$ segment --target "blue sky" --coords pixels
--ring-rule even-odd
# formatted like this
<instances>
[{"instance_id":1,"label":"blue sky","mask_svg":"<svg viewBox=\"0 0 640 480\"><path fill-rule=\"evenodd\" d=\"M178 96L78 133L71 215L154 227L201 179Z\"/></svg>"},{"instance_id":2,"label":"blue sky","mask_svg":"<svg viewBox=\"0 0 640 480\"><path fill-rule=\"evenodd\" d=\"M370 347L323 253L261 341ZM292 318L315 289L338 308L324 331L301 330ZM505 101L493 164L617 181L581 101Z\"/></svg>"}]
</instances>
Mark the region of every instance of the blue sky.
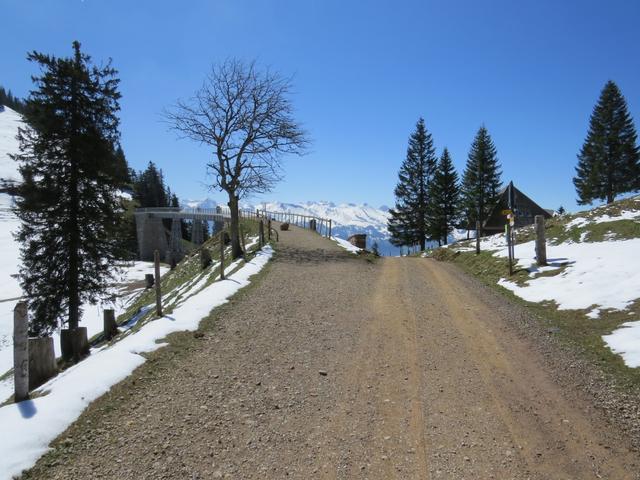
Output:
<instances>
[{"instance_id":1,"label":"blue sky","mask_svg":"<svg viewBox=\"0 0 640 480\"><path fill-rule=\"evenodd\" d=\"M161 111L180 98L188 97L199 87L211 64L232 57L258 61L294 78L296 115L312 136L313 146L308 156L285 158L286 179L270 194L257 198L287 201L322 200L392 205L398 167L406 152L407 139L419 116L423 116L439 151L447 145L459 170L463 170L470 143L479 126L484 123L494 138L503 167L505 181L510 180L545 207L576 209L572 179L578 151L586 134L590 112L605 82L611 78L620 86L636 122L640 117L640 57L636 49L640 42L640 1L401 1L187 0L181 1L59 0L1 0L3 20L0 30L0 83L20 96L28 93L33 66L25 60L26 52L34 49L56 55L71 55L71 41L80 40L84 50L98 60L111 57L121 76L122 140L130 164L140 170L151 159L163 169L172 188L183 198L224 198L221 193L208 192L205 164L210 154L206 149L177 138L162 121Z\"/></svg>"}]
</instances>

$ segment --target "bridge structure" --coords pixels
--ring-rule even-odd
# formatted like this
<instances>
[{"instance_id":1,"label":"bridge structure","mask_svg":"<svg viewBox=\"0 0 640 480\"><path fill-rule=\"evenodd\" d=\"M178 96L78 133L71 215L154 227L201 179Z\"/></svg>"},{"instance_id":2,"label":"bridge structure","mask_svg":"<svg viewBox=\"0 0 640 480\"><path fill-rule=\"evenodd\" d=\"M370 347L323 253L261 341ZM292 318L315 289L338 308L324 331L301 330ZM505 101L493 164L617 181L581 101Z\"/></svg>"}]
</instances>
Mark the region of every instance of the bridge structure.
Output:
<instances>
[{"instance_id":1,"label":"bridge structure","mask_svg":"<svg viewBox=\"0 0 640 480\"><path fill-rule=\"evenodd\" d=\"M175 207L159 207L157 208L140 208L135 211L136 230L140 260L153 261L154 251L158 250L164 258L165 262L179 261L184 255L184 250L182 242L182 220L189 220L193 222L192 229L192 243L201 244L204 240L204 225L213 222L215 232L222 230L225 224L231 220L229 208L219 207L211 209ZM168 233L164 220L171 220L171 227ZM256 212L251 212L254 216Z\"/></svg>"},{"instance_id":2,"label":"bridge structure","mask_svg":"<svg viewBox=\"0 0 640 480\"><path fill-rule=\"evenodd\" d=\"M231 218L230 208L221 206L212 209L181 207L164 207L140 208L134 211L139 254L141 260L152 261L154 256L154 251L158 250L166 263L179 262L184 256L184 251L182 239L182 220L192 221L192 243L198 245L204 242L204 226L210 222L214 225L213 233L223 230ZM321 235L331 237L332 231L332 220L328 219L289 212L274 212L263 210L240 209L239 213L241 218L272 220L281 223L289 223L304 228L314 230ZM166 228L165 223L166 219L171 221L170 229Z\"/></svg>"}]
</instances>

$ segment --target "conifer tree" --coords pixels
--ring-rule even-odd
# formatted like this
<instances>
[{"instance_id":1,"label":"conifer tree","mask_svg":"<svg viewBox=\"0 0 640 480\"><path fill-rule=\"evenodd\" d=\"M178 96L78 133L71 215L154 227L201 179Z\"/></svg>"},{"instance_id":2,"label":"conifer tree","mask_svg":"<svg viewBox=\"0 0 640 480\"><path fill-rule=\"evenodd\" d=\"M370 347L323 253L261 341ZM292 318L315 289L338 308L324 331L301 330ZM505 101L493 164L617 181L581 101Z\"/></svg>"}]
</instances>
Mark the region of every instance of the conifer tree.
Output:
<instances>
[{"instance_id":1,"label":"conifer tree","mask_svg":"<svg viewBox=\"0 0 640 480\"><path fill-rule=\"evenodd\" d=\"M637 137L632 118L628 111L626 101L614 81L608 81L602 91L599 99L591 115L588 134L578 156L578 163L573 181L577 192L579 205L590 204L597 199L612 203L617 195L640 189L640 153L636 142Z\"/></svg>"},{"instance_id":2,"label":"conifer tree","mask_svg":"<svg viewBox=\"0 0 640 480\"><path fill-rule=\"evenodd\" d=\"M24 113L25 106L24 101L14 96L10 90L6 90L0 86L0 112L2 106L6 106L19 113Z\"/></svg>"},{"instance_id":3,"label":"conifer tree","mask_svg":"<svg viewBox=\"0 0 640 480\"><path fill-rule=\"evenodd\" d=\"M24 118L29 128L19 129L20 152L12 157L18 162L23 182L17 189L15 212L22 222L17 238L21 243L21 257L20 282L32 312L30 329L33 334L46 334L58 326L58 322L67 323L70 330L77 329L81 318L81 304L86 301L95 302L105 294L120 247L117 233L120 227L121 207L117 192L124 180L114 161L114 152L119 140L118 123L119 97L117 71L108 63L104 66L95 66L88 55L81 53L79 42L73 42L74 55L70 58L60 58L36 52L29 53L28 60L40 66L41 74L34 77L35 88L28 97Z\"/></svg>"},{"instance_id":4,"label":"conifer tree","mask_svg":"<svg viewBox=\"0 0 640 480\"><path fill-rule=\"evenodd\" d=\"M155 164L150 161L146 169L137 174L133 182L134 190L134 197L141 208L156 207L166 207L170 206L171 197L170 192L164 181L164 176L162 170L157 168Z\"/></svg>"},{"instance_id":5,"label":"conifer tree","mask_svg":"<svg viewBox=\"0 0 640 480\"><path fill-rule=\"evenodd\" d=\"M425 127L424 121L421 117L417 122L415 131L411 134L406 156L398 174L398 182L394 192L396 199L395 208L389 211L390 215L388 226L391 236L391 241L395 246L419 244L421 250L425 249L426 241L428 234L428 226L429 190L437 162L432 137Z\"/></svg>"},{"instance_id":6,"label":"conifer tree","mask_svg":"<svg viewBox=\"0 0 640 480\"><path fill-rule=\"evenodd\" d=\"M458 175L456 171L447 148L445 148L435 170L433 181L430 189L429 216L429 224L430 236L441 244L441 242L448 243L448 236L457 223L459 198L459 192Z\"/></svg>"},{"instance_id":7,"label":"conifer tree","mask_svg":"<svg viewBox=\"0 0 640 480\"><path fill-rule=\"evenodd\" d=\"M471 146L462 180L461 191L461 209L467 224L467 230L475 229L476 221L480 221L481 227L491 209L494 205L501 187L501 171L496 148L486 128L482 126L478 131Z\"/></svg>"}]
</instances>

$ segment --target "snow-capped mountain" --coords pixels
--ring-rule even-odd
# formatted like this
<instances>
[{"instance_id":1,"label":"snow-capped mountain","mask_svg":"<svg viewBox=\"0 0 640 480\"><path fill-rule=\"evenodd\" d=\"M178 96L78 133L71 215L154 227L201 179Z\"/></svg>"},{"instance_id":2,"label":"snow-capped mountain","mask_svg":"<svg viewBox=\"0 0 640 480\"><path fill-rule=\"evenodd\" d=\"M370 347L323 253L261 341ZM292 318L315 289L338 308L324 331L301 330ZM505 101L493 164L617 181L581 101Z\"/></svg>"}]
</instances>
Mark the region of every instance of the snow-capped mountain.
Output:
<instances>
[{"instance_id":1,"label":"snow-capped mountain","mask_svg":"<svg viewBox=\"0 0 640 480\"><path fill-rule=\"evenodd\" d=\"M348 203L338 204L326 201L293 203L287 203L274 201L249 204L242 204L243 208L257 209L275 212L286 212L332 219L333 234L338 237L346 239L351 235L357 233L367 233L367 244L370 249L375 241L378 245L380 252L385 255L398 255L399 249L389 243L389 233L387 229L387 222L389 215L387 206L376 208L365 203L361 204ZM203 200L186 200L181 203L193 208L214 208L218 203L208 198Z\"/></svg>"}]
</instances>

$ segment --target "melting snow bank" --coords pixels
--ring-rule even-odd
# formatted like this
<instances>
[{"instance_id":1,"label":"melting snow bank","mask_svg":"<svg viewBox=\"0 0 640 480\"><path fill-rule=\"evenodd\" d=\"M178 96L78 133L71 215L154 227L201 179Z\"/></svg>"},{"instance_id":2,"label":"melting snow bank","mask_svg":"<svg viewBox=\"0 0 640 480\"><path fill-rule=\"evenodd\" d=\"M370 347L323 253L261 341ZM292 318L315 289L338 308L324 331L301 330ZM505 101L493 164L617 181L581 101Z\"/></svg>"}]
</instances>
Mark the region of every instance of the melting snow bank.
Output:
<instances>
[{"instance_id":1,"label":"melting snow bank","mask_svg":"<svg viewBox=\"0 0 640 480\"><path fill-rule=\"evenodd\" d=\"M265 246L254 258L226 280L213 283L175 308L172 314L145 324L139 331L124 338L113 345L94 350L89 358L65 371L35 391L43 396L0 408L0 422L3 434L0 438L0 479L10 479L35 463L48 449L48 445L75 420L89 404L109 390L111 386L121 381L145 361L141 353L153 351L166 344L162 339L172 332L196 330L200 322L212 309L225 303L236 292L250 283L249 278L261 270L274 253L270 246Z\"/></svg>"},{"instance_id":2,"label":"melting snow bank","mask_svg":"<svg viewBox=\"0 0 640 480\"><path fill-rule=\"evenodd\" d=\"M346 240L342 239L338 237L332 236L331 239L338 243L338 245L350 252L355 254L362 250L361 249L355 246Z\"/></svg>"},{"instance_id":3,"label":"melting snow bank","mask_svg":"<svg viewBox=\"0 0 640 480\"><path fill-rule=\"evenodd\" d=\"M622 356L626 365L633 368L640 367L640 321L626 322L619 328L615 330L610 334L602 337L606 343L613 352Z\"/></svg>"},{"instance_id":4,"label":"melting snow bank","mask_svg":"<svg viewBox=\"0 0 640 480\"><path fill-rule=\"evenodd\" d=\"M640 297L640 256L636 254L640 249L640 239L586 243L565 243L547 246L547 255L550 267L566 266L565 271L553 276L534 277L521 286L504 278L499 281L500 285L510 290L528 302L556 301L559 310L574 309L587 309L595 305L589 317L596 319L601 309L623 310ZM517 245L515 251L519 266L527 268L534 274L534 242ZM494 253L499 256L507 256L506 249Z\"/></svg>"}]
</instances>

